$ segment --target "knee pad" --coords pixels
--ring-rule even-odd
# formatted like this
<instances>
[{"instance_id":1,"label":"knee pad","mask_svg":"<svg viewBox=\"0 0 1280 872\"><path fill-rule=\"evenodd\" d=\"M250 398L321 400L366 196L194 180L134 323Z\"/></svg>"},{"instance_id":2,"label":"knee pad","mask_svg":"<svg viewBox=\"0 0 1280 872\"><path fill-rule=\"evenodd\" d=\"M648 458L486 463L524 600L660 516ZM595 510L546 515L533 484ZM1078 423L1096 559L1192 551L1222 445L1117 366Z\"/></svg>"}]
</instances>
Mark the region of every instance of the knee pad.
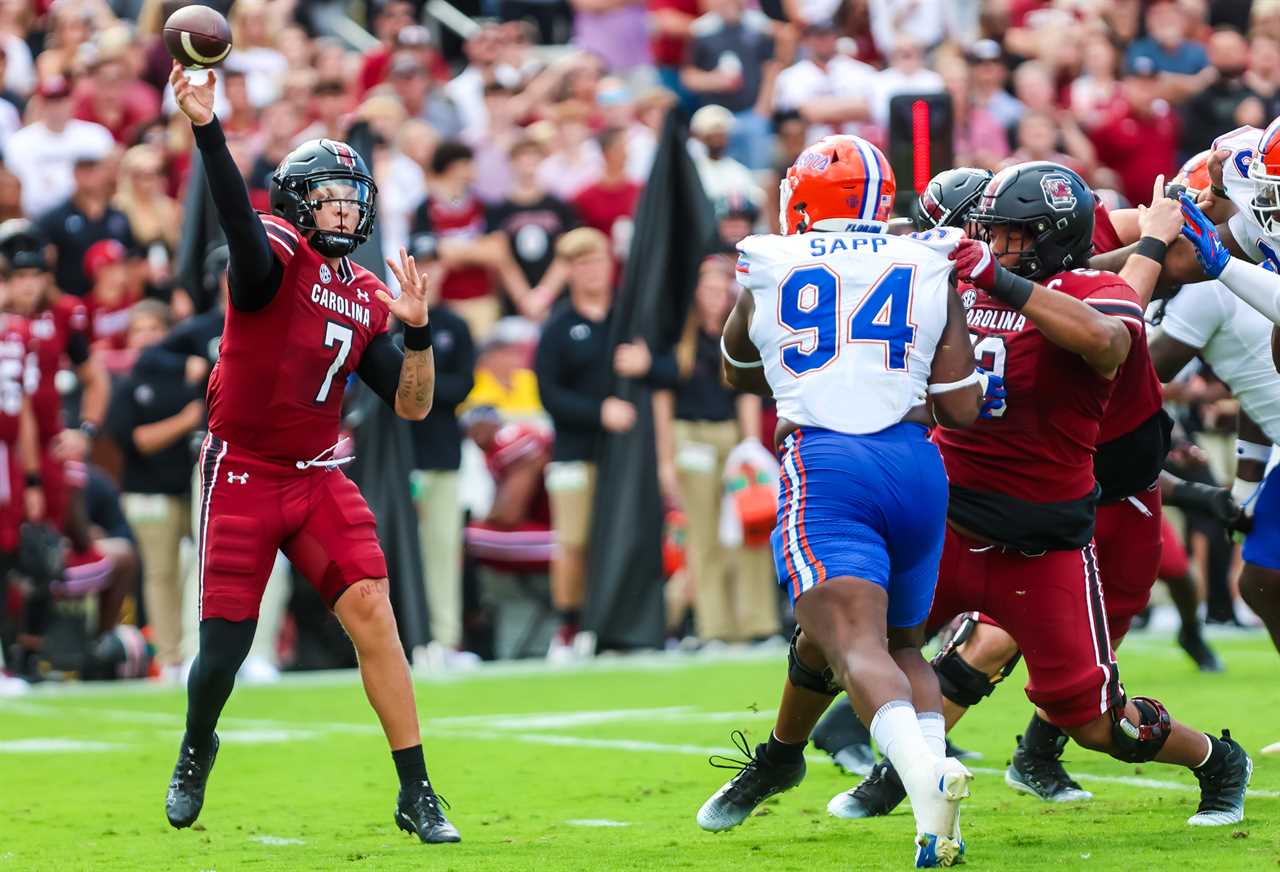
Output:
<instances>
[{"instance_id":1,"label":"knee pad","mask_svg":"<svg viewBox=\"0 0 1280 872\"><path fill-rule=\"evenodd\" d=\"M796 648L801 631L797 626L790 643L788 657L788 680L794 686L834 698L844 690L835 680L834 673L829 666L821 671L814 670L803 663L798 656Z\"/></svg>"},{"instance_id":2,"label":"knee pad","mask_svg":"<svg viewBox=\"0 0 1280 872\"><path fill-rule=\"evenodd\" d=\"M1134 697L1132 701L1140 714L1139 723L1135 725L1125 717L1123 703L1112 710L1112 725L1111 734L1115 748L1110 754L1117 759L1132 763L1149 762L1155 758L1171 734L1171 719L1165 707L1156 699L1145 697Z\"/></svg>"},{"instance_id":3,"label":"knee pad","mask_svg":"<svg viewBox=\"0 0 1280 872\"><path fill-rule=\"evenodd\" d=\"M979 622L967 616L949 643L932 661L944 697L959 706L972 707L992 693L996 685L1011 673L1021 658L1021 651L1017 652L1001 669L997 678L993 680L985 673L969 665L958 652L958 647L970 637Z\"/></svg>"}]
</instances>

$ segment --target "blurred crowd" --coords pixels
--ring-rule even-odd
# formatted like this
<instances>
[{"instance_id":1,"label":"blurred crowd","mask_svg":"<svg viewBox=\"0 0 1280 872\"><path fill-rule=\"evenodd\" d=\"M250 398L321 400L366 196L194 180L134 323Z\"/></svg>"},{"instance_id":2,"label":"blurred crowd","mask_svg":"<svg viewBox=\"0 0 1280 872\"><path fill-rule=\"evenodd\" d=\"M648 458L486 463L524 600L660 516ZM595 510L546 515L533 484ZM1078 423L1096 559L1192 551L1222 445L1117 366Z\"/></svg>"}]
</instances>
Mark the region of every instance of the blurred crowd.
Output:
<instances>
[{"instance_id":1,"label":"blurred crowd","mask_svg":"<svg viewBox=\"0 0 1280 872\"><path fill-rule=\"evenodd\" d=\"M1234 127L1265 124L1280 113L1280 1L1263 0L466 0L439 19L407 0L210 0L229 17L236 47L218 72L217 111L254 202L266 211L272 169L300 141L364 135L377 185L381 253L407 248L431 275L438 386L434 412L414 430L413 496L418 509L432 644L415 654L418 664L447 665L485 656L586 656L594 643L578 626L586 587L595 451L602 434L631 429L637 410L608 392L612 375L648 380L654 389L659 480L667 506L668 633L674 644L772 643L787 622L766 546L776 469L760 438L773 430L769 403L729 392L719 380L718 332L735 298L732 246L747 233L778 231L778 180L806 144L831 131L856 133L888 149L891 99L900 94L950 95L954 164L992 168L1039 158L1074 167L1114 206L1148 202L1154 181ZM116 490L137 559L119 611L125 624L146 624L158 674L175 678L192 652L191 445L204 428L203 389L220 336L224 254L208 251L196 282L176 278L193 141L167 90L169 61L158 32L174 0L0 0L0 219L29 218L54 247L56 288L83 302L93 362L109 374L113 393L92 456ZM664 117L674 108L689 118L689 149L717 220L723 251L704 262L689 325L675 348L608 344L608 320ZM253 664L268 678L278 665L335 665L317 614L282 563L271 584ZM1228 482L1231 460L1215 447L1234 426L1234 403L1208 370L1194 370L1173 391L1188 440L1182 462ZM1193 523L1192 556L1210 587L1210 619L1235 623L1230 549ZM80 421L76 378L67 378L68 421Z\"/></svg>"}]
</instances>

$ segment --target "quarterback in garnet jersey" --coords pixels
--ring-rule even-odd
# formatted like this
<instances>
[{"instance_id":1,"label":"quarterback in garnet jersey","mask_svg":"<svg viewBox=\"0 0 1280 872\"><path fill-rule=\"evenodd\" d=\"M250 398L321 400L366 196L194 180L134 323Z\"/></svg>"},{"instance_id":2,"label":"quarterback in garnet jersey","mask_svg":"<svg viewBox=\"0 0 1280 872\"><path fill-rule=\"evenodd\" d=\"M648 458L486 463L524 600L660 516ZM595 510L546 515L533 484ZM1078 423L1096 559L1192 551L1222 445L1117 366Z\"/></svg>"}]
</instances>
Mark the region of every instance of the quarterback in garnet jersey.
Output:
<instances>
[{"instance_id":1,"label":"quarterback in garnet jersey","mask_svg":"<svg viewBox=\"0 0 1280 872\"><path fill-rule=\"evenodd\" d=\"M219 356L208 387L209 432L199 456L198 564L200 643L188 684L187 727L165 801L171 826L190 827L201 810L208 777L218 749L216 722L252 641L260 602L277 550L282 551L332 608L355 645L367 695L385 731L400 782L394 818L398 826L427 842L459 841L427 777L411 679L388 596L389 582L373 515L355 484L337 468L351 458L339 457L340 406L349 375L357 374L401 417L420 421L430 410L435 378L423 274L402 248L399 263L387 261L401 288L393 299L381 281L349 257L373 233L376 189L363 159L347 144L330 140L307 141L285 157L271 178L271 215L257 215L213 111L213 73L203 85L192 84L175 63L170 78L179 107L190 118L220 224L227 239L229 298ZM392 343L387 331L391 315L404 325L404 352Z\"/></svg>"}]
</instances>

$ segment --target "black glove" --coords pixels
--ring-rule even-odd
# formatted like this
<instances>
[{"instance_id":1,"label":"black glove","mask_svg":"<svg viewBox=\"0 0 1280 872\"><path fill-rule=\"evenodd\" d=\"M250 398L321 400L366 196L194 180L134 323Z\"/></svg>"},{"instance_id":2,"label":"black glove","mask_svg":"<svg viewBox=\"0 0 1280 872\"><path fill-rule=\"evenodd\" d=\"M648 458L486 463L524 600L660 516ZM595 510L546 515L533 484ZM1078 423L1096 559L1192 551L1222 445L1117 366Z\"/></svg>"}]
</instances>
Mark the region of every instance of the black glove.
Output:
<instances>
[{"instance_id":1,"label":"black glove","mask_svg":"<svg viewBox=\"0 0 1280 872\"><path fill-rule=\"evenodd\" d=\"M1252 525L1252 520L1236 502L1232 496L1230 489L1213 486L1197 482L1181 481L1174 485L1173 491L1168 503L1174 507L1203 511L1232 531L1248 532Z\"/></svg>"}]
</instances>

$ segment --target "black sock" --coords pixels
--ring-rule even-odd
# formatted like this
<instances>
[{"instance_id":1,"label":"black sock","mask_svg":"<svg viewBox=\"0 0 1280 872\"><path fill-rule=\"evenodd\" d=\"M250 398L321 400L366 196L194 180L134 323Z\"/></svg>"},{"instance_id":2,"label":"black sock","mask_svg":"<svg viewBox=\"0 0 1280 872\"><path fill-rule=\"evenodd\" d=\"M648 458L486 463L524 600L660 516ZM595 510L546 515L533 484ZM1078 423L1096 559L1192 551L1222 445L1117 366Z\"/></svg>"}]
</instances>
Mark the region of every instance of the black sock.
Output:
<instances>
[{"instance_id":1,"label":"black sock","mask_svg":"<svg viewBox=\"0 0 1280 872\"><path fill-rule=\"evenodd\" d=\"M562 624L576 629L580 623L580 609L573 608L571 609L559 609L558 613Z\"/></svg>"},{"instance_id":2,"label":"black sock","mask_svg":"<svg viewBox=\"0 0 1280 872\"><path fill-rule=\"evenodd\" d=\"M1033 713L1022 740L1023 746L1028 752L1042 756L1055 756L1060 752L1063 742L1064 733L1057 727L1042 719L1038 715Z\"/></svg>"},{"instance_id":3,"label":"black sock","mask_svg":"<svg viewBox=\"0 0 1280 872\"><path fill-rule=\"evenodd\" d=\"M1221 767L1230 750L1230 746L1227 743L1208 734L1205 734L1211 744L1211 750L1208 759L1200 766L1193 768L1200 770L1212 772Z\"/></svg>"},{"instance_id":4,"label":"black sock","mask_svg":"<svg viewBox=\"0 0 1280 872\"><path fill-rule=\"evenodd\" d=\"M200 623L199 653L192 666L188 681L188 699L184 745L195 747L200 753L207 753L211 749L213 733L222 709L233 690L236 673L249 652L256 627L256 621L233 622L221 619L206 619Z\"/></svg>"},{"instance_id":5,"label":"black sock","mask_svg":"<svg viewBox=\"0 0 1280 872\"><path fill-rule=\"evenodd\" d=\"M807 741L796 744L784 743L777 739L776 735L771 731L764 755L771 761L778 764L793 764L802 760Z\"/></svg>"},{"instance_id":6,"label":"black sock","mask_svg":"<svg viewBox=\"0 0 1280 872\"><path fill-rule=\"evenodd\" d=\"M393 751L391 753L402 790L428 781L422 744Z\"/></svg>"}]
</instances>

